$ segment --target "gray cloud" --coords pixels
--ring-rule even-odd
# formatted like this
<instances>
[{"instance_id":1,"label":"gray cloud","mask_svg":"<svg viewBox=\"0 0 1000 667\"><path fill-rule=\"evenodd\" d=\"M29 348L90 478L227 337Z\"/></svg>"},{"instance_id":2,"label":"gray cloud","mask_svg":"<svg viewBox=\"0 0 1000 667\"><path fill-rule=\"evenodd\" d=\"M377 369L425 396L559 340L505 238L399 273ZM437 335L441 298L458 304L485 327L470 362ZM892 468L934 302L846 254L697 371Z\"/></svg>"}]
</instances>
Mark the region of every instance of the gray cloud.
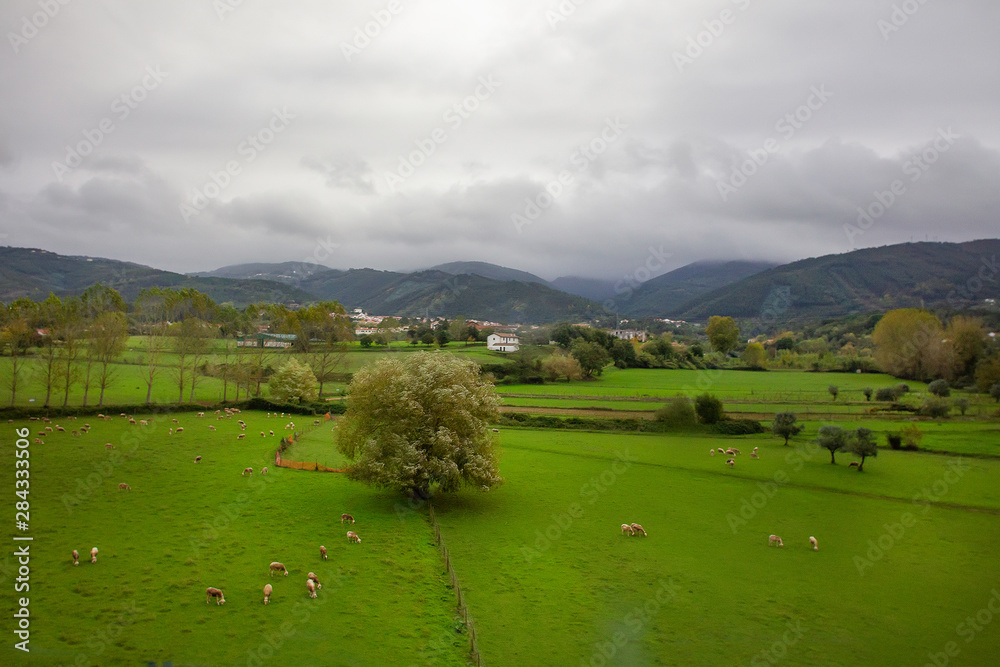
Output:
<instances>
[{"instance_id":1,"label":"gray cloud","mask_svg":"<svg viewBox=\"0 0 1000 667\"><path fill-rule=\"evenodd\" d=\"M210 2L67 4L29 39L20 35L37 3L19 0L0 5L1 32L20 36L0 49L0 129L0 214L6 243L131 260L173 270L201 270L242 261L320 260L330 266L413 269L453 260L484 260L528 270L547 278L568 274L617 278L644 262L652 247L673 253L665 270L704 258L793 259L915 239L963 240L997 235L994 212L1000 203L1000 130L996 118L1000 46L993 34L1000 6L991 0L926 3L895 26L892 0L632 3L623 0L582 4L568 15L552 14L561 4L514 1L407 3L382 26L371 23L387 3L245 3L220 17ZM860 216L898 179L905 191L861 233L850 233ZM948 127L958 136L916 180L912 162ZM730 193L719 190L762 149L767 157ZM628 127L612 140L600 140L610 118ZM520 228L512 221L535 201L536 219ZM553 199L544 194L563 171L570 176ZM291 116L279 132L269 127L276 109ZM186 222L181 207L208 193ZM81 154L80 165L61 171L73 151ZM733 19L720 31L716 22L726 9ZM830 93L820 104L813 96L818 87ZM691 61L678 68L678 53Z\"/></svg>"}]
</instances>

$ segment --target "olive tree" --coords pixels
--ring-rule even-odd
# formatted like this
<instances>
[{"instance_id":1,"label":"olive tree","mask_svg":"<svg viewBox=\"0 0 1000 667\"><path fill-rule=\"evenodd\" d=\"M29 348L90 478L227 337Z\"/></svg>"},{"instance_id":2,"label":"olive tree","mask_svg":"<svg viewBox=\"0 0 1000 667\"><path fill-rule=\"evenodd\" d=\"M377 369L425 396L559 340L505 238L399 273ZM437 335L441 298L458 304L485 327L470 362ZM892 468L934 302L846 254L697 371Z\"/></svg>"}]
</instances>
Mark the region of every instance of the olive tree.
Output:
<instances>
[{"instance_id":1,"label":"olive tree","mask_svg":"<svg viewBox=\"0 0 1000 667\"><path fill-rule=\"evenodd\" d=\"M861 457L861 460L858 466L858 472L863 472L864 465L866 457L877 457L878 451L876 440L872 431L869 428L859 427L848 437L847 447L849 451Z\"/></svg>"},{"instance_id":2,"label":"olive tree","mask_svg":"<svg viewBox=\"0 0 1000 667\"><path fill-rule=\"evenodd\" d=\"M454 492L463 484L487 491L503 482L497 468L497 456L489 425L499 417L500 400L475 363L450 354L419 352L406 355L405 361L396 358L383 359L358 371L351 382L348 409L339 432L338 450L355 462L348 470L349 477L377 487L398 489L425 498L433 491Z\"/></svg>"},{"instance_id":3,"label":"olive tree","mask_svg":"<svg viewBox=\"0 0 1000 667\"><path fill-rule=\"evenodd\" d=\"M846 449L847 445L847 434L840 426L832 425L826 425L819 428L816 442L820 447L828 449L831 454L831 464L835 464L835 453Z\"/></svg>"},{"instance_id":4,"label":"olive tree","mask_svg":"<svg viewBox=\"0 0 1000 667\"><path fill-rule=\"evenodd\" d=\"M801 432L804 427L797 423L797 417L795 413L789 412L782 412L775 415L771 426L773 434L784 438L785 442L785 446L788 446L789 438Z\"/></svg>"}]
</instances>

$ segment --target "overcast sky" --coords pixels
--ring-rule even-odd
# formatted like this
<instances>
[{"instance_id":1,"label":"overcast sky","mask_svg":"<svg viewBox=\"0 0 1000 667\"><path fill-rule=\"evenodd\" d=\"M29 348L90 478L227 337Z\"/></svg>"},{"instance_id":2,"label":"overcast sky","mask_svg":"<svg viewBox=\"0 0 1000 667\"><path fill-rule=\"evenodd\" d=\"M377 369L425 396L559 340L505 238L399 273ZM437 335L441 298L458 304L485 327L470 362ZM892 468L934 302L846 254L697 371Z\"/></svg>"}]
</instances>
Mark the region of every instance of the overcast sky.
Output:
<instances>
[{"instance_id":1,"label":"overcast sky","mask_svg":"<svg viewBox=\"0 0 1000 667\"><path fill-rule=\"evenodd\" d=\"M336 268L420 269L446 261L479 260L531 271L547 279L568 275L618 278L646 265L663 272L700 259L796 259L914 240L958 241L997 236L1000 197L1000 4L994 0L674 0L351 0L189 0L165 2L58 0L5 0L0 6L0 244L128 260L176 271L207 270L239 262L311 260Z\"/></svg>"}]
</instances>

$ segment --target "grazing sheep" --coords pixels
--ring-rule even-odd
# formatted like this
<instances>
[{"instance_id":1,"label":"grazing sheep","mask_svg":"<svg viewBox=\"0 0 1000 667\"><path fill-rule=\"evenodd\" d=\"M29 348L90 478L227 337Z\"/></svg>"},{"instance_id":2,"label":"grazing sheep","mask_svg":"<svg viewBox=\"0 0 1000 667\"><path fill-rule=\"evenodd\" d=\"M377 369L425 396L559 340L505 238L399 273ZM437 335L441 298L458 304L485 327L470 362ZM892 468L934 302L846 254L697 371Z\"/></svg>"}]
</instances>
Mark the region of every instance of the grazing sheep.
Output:
<instances>
[{"instance_id":1,"label":"grazing sheep","mask_svg":"<svg viewBox=\"0 0 1000 667\"><path fill-rule=\"evenodd\" d=\"M75 549L72 551L73 563L76 566L80 565L79 564L79 552Z\"/></svg>"},{"instance_id":2,"label":"grazing sheep","mask_svg":"<svg viewBox=\"0 0 1000 667\"><path fill-rule=\"evenodd\" d=\"M261 437L266 437L265 432L263 431L260 432Z\"/></svg>"},{"instance_id":3,"label":"grazing sheep","mask_svg":"<svg viewBox=\"0 0 1000 667\"><path fill-rule=\"evenodd\" d=\"M107 449L114 449L114 446L110 443L105 443L106 450Z\"/></svg>"},{"instance_id":4,"label":"grazing sheep","mask_svg":"<svg viewBox=\"0 0 1000 667\"><path fill-rule=\"evenodd\" d=\"M172 422L176 424L179 423L179 420L173 417Z\"/></svg>"},{"instance_id":5,"label":"grazing sheep","mask_svg":"<svg viewBox=\"0 0 1000 667\"><path fill-rule=\"evenodd\" d=\"M781 538L778 536L773 534L769 536L769 546L776 546L783 547L783 543Z\"/></svg>"},{"instance_id":6,"label":"grazing sheep","mask_svg":"<svg viewBox=\"0 0 1000 667\"><path fill-rule=\"evenodd\" d=\"M355 532L351 531L347 531L347 537L350 542L355 542L360 543L361 539Z\"/></svg>"},{"instance_id":7,"label":"grazing sheep","mask_svg":"<svg viewBox=\"0 0 1000 667\"><path fill-rule=\"evenodd\" d=\"M759 461L759 458L756 452L751 452L750 457L753 459L758 459Z\"/></svg>"},{"instance_id":8,"label":"grazing sheep","mask_svg":"<svg viewBox=\"0 0 1000 667\"><path fill-rule=\"evenodd\" d=\"M175 433L180 433L184 431L184 429L183 427L179 427L175 429Z\"/></svg>"},{"instance_id":9,"label":"grazing sheep","mask_svg":"<svg viewBox=\"0 0 1000 667\"><path fill-rule=\"evenodd\" d=\"M271 584L266 584L263 590L264 594L264 600L263 602L266 606L269 602L269 599L272 592L272 588Z\"/></svg>"},{"instance_id":10,"label":"grazing sheep","mask_svg":"<svg viewBox=\"0 0 1000 667\"><path fill-rule=\"evenodd\" d=\"M201 418L205 416L205 413L203 412L198 412L197 415L197 417Z\"/></svg>"},{"instance_id":11,"label":"grazing sheep","mask_svg":"<svg viewBox=\"0 0 1000 667\"><path fill-rule=\"evenodd\" d=\"M730 467L734 467L735 463L735 460L731 458L726 461L726 464L730 466Z\"/></svg>"},{"instance_id":12,"label":"grazing sheep","mask_svg":"<svg viewBox=\"0 0 1000 667\"><path fill-rule=\"evenodd\" d=\"M286 567L282 563L278 562L271 562L270 565L270 574L272 577L275 572L283 572L284 576L288 576L288 572Z\"/></svg>"},{"instance_id":13,"label":"grazing sheep","mask_svg":"<svg viewBox=\"0 0 1000 667\"><path fill-rule=\"evenodd\" d=\"M632 528L630 524L626 524L622 523L621 526L622 534L624 535L627 531L630 536L634 535L634 531L635 532Z\"/></svg>"},{"instance_id":14,"label":"grazing sheep","mask_svg":"<svg viewBox=\"0 0 1000 667\"><path fill-rule=\"evenodd\" d=\"M275 431L271 430L269 431L269 435L273 437L274 436L274 432Z\"/></svg>"},{"instance_id":15,"label":"grazing sheep","mask_svg":"<svg viewBox=\"0 0 1000 667\"><path fill-rule=\"evenodd\" d=\"M809 541L812 546L814 551L818 551L818 543L817 539L813 536L809 536Z\"/></svg>"},{"instance_id":16,"label":"grazing sheep","mask_svg":"<svg viewBox=\"0 0 1000 667\"><path fill-rule=\"evenodd\" d=\"M725 454L726 452L724 449L720 448L718 448L717 451L721 454Z\"/></svg>"},{"instance_id":17,"label":"grazing sheep","mask_svg":"<svg viewBox=\"0 0 1000 667\"><path fill-rule=\"evenodd\" d=\"M320 551L321 557L323 560L328 560L327 550L325 546L321 545L320 547Z\"/></svg>"},{"instance_id":18,"label":"grazing sheep","mask_svg":"<svg viewBox=\"0 0 1000 667\"><path fill-rule=\"evenodd\" d=\"M212 425L208 425L210 426L208 427L211 431L215 431L216 429L216 427Z\"/></svg>"},{"instance_id":19,"label":"grazing sheep","mask_svg":"<svg viewBox=\"0 0 1000 667\"><path fill-rule=\"evenodd\" d=\"M253 472L253 468L252 467L248 467L243 470L241 476L252 476Z\"/></svg>"},{"instance_id":20,"label":"grazing sheep","mask_svg":"<svg viewBox=\"0 0 1000 667\"><path fill-rule=\"evenodd\" d=\"M712 449L710 449L710 456L714 456L715 454L716 453L714 448Z\"/></svg>"},{"instance_id":21,"label":"grazing sheep","mask_svg":"<svg viewBox=\"0 0 1000 667\"><path fill-rule=\"evenodd\" d=\"M148 426L148 421L143 419L138 421L141 426Z\"/></svg>"},{"instance_id":22,"label":"grazing sheep","mask_svg":"<svg viewBox=\"0 0 1000 667\"><path fill-rule=\"evenodd\" d=\"M217 606L225 603L223 592L219 589L212 587L208 587L206 590L206 605L211 598L216 598Z\"/></svg>"},{"instance_id":23,"label":"grazing sheep","mask_svg":"<svg viewBox=\"0 0 1000 667\"><path fill-rule=\"evenodd\" d=\"M492 432L497 433L499 433L499 429L493 427Z\"/></svg>"},{"instance_id":24,"label":"grazing sheep","mask_svg":"<svg viewBox=\"0 0 1000 667\"><path fill-rule=\"evenodd\" d=\"M201 461L202 459L202 457L200 455L195 457L194 462L197 463Z\"/></svg>"},{"instance_id":25,"label":"grazing sheep","mask_svg":"<svg viewBox=\"0 0 1000 667\"><path fill-rule=\"evenodd\" d=\"M757 452L759 447L755 446L752 451L755 452Z\"/></svg>"},{"instance_id":26,"label":"grazing sheep","mask_svg":"<svg viewBox=\"0 0 1000 667\"><path fill-rule=\"evenodd\" d=\"M126 483L122 482L124 483L119 483L118 487L120 491L131 491L131 486Z\"/></svg>"},{"instance_id":27,"label":"grazing sheep","mask_svg":"<svg viewBox=\"0 0 1000 667\"><path fill-rule=\"evenodd\" d=\"M80 437L80 433L78 430L74 430L70 433L74 436Z\"/></svg>"},{"instance_id":28,"label":"grazing sheep","mask_svg":"<svg viewBox=\"0 0 1000 667\"><path fill-rule=\"evenodd\" d=\"M91 550L91 561L92 563L96 563L98 551L97 547L93 547Z\"/></svg>"},{"instance_id":29,"label":"grazing sheep","mask_svg":"<svg viewBox=\"0 0 1000 667\"><path fill-rule=\"evenodd\" d=\"M860 463L856 461L851 461L853 462L850 462L848 467L850 468L853 467L859 467L860 469Z\"/></svg>"},{"instance_id":30,"label":"grazing sheep","mask_svg":"<svg viewBox=\"0 0 1000 667\"><path fill-rule=\"evenodd\" d=\"M643 537L648 537L645 531L641 525L633 522L630 526L634 533L641 533Z\"/></svg>"},{"instance_id":31,"label":"grazing sheep","mask_svg":"<svg viewBox=\"0 0 1000 667\"><path fill-rule=\"evenodd\" d=\"M732 456L736 456L736 452L737 451L732 448L728 448L727 450L726 448L725 454Z\"/></svg>"},{"instance_id":32,"label":"grazing sheep","mask_svg":"<svg viewBox=\"0 0 1000 667\"><path fill-rule=\"evenodd\" d=\"M243 439L244 439L246 434L244 433L240 433L242 434L238 434L238 440Z\"/></svg>"},{"instance_id":33,"label":"grazing sheep","mask_svg":"<svg viewBox=\"0 0 1000 667\"><path fill-rule=\"evenodd\" d=\"M355 523L355 520L353 516L345 513L341 515L341 520L342 524L346 522Z\"/></svg>"},{"instance_id":34,"label":"grazing sheep","mask_svg":"<svg viewBox=\"0 0 1000 667\"><path fill-rule=\"evenodd\" d=\"M315 581L317 589L321 589L322 587L321 583L319 581L317 576L314 572L309 572L307 576L309 580Z\"/></svg>"},{"instance_id":35,"label":"grazing sheep","mask_svg":"<svg viewBox=\"0 0 1000 667\"><path fill-rule=\"evenodd\" d=\"M741 450L737 449L738 448L733 448L733 450L736 455L740 455L741 454Z\"/></svg>"},{"instance_id":36,"label":"grazing sheep","mask_svg":"<svg viewBox=\"0 0 1000 667\"><path fill-rule=\"evenodd\" d=\"M267 467L263 467L260 472L261 475L266 474L268 473L268 469Z\"/></svg>"},{"instance_id":37,"label":"grazing sheep","mask_svg":"<svg viewBox=\"0 0 1000 667\"><path fill-rule=\"evenodd\" d=\"M316 589L316 585L312 579L307 579L306 585L309 592L309 598L317 598Z\"/></svg>"},{"instance_id":38,"label":"grazing sheep","mask_svg":"<svg viewBox=\"0 0 1000 667\"><path fill-rule=\"evenodd\" d=\"M57 424L55 428L57 431L64 432L65 432L65 428L62 427L58 425Z\"/></svg>"}]
</instances>

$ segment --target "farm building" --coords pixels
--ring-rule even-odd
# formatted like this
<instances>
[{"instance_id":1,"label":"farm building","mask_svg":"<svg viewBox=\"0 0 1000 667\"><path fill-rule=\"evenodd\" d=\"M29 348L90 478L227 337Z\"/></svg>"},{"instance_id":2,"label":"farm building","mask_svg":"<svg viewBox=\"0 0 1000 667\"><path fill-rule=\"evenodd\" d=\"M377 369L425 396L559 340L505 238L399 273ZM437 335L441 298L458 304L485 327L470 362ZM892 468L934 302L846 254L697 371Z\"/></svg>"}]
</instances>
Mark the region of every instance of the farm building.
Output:
<instances>
[{"instance_id":1,"label":"farm building","mask_svg":"<svg viewBox=\"0 0 1000 667\"><path fill-rule=\"evenodd\" d=\"M291 334L278 334L262 332L250 337L241 337L237 339L237 347L274 348L291 348L298 336Z\"/></svg>"},{"instance_id":2,"label":"farm building","mask_svg":"<svg viewBox=\"0 0 1000 667\"><path fill-rule=\"evenodd\" d=\"M640 342L644 342L647 340L648 336L646 332L637 330L616 329L610 331L611 335L622 340L630 341L633 340L637 340Z\"/></svg>"},{"instance_id":3,"label":"farm building","mask_svg":"<svg viewBox=\"0 0 1000 667\"><path fill-rule=\"evenodd\" d=\"M487 349L494 351L509 352L515 352L519 350L519 339L517 335L506 333L495 333L488 336L487 341Z\"/></svg>"}]
</instances>

